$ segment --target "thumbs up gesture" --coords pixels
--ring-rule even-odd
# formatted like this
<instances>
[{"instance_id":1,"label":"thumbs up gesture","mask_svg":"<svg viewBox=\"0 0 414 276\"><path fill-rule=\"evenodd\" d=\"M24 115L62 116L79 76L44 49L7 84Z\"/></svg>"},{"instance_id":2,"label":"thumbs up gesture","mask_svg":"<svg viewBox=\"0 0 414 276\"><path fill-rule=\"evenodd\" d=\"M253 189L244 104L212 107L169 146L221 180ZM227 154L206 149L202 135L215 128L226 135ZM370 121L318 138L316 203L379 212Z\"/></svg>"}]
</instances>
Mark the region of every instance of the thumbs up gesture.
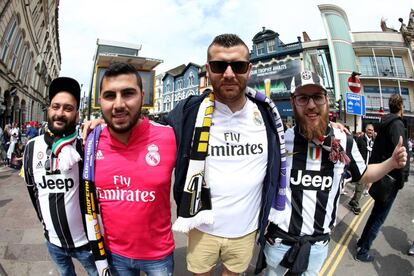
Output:
<instances>
[{"instance_id":1,"label":"thumbs up gesture","mask_svg":"<svg viewBox=\"0 0 414 276\"><path fill-rule=\"evenodd\" d=\"M407 153L406 149L403 145L403 140L402 136L400 136L399 141L393 152L392 157L394 168L400 168L404 167L407 161Z\"/></svg>"}]
</instances>

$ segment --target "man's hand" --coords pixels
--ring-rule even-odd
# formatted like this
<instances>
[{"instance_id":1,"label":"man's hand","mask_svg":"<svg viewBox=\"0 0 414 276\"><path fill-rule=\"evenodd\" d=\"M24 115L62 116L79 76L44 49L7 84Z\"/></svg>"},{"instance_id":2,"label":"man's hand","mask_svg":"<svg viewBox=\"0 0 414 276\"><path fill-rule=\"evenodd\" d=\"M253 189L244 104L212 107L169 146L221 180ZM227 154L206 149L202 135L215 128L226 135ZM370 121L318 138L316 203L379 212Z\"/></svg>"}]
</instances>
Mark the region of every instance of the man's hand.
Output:
<instances>
[{"instance_id":1,"label":"man's hand","mask_svg":"<svg viewBox=\"0 0 414 276\"><path fill-rule=\"evenodd\" d=\"M104 122L104 120L99 118L97 119L96 119L88 121L84 121L83 125L82 126L82 135L83 143L85 146L87 138L88 135L97 125L105 123Z\"/></svg>"},{"instance_id":2,"label":"man's hand","mask_svg":"<svg viewBox=\"0 0 414 276\"><path fill-rule=\"evenodd\" d=\"M349 130L343 125L341 123L331 122L330 123L333 128L337 128L338 129L342 132L344 132L348 134L351 134Z\"/></svg>"},{"instance_id":3,"label":"man's hand","mask_svg":"<svg viewBox=\"0 0 414 276\"><path fill-rule=\"evenodd\" d=\"M406 165L407 159L407 153L406 149L403 145L403 140L402 136L400 136L399 141L396 147L395 147L391 160L392 158L394 168L398 169L403 167Z\"/></svg>"}]
</instances>

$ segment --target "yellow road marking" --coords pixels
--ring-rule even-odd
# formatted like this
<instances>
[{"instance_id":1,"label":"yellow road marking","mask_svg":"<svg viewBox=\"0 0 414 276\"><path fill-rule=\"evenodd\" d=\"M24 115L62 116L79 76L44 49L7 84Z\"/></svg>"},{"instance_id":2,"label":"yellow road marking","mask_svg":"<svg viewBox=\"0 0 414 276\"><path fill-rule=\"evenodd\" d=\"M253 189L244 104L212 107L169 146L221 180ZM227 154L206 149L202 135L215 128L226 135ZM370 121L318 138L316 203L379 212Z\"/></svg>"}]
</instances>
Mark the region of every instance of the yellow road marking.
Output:
<instances>
[{"instance_id":1,"label":"yellow road marking","mask_svg":"<svg viewBox=\"0 0 414 276\"><path fill-rule=\"evenodd\" d=\"M353 236L351 231L347 238L346 242L342 245L342 248L339 253L338 256L335 261L327 275L330 276L334 273L345 252L345 251L348 247L348 244ZM362 212L358 219L358 221L354 226L353 232L355 233L355 230L357 230L359 226L366 214L370 208L374 203L374 200L370 199L368 207Z\"/></svg>"},{"instance_id":2,"label":"yellow road marking","mask_svg":"<svg viewBox=\"0 0 414 276\"><path fill-rule=\"evenodd\" d=\"M339 249L340 249L344 241L347 237L349 233L353 228L354 225L360 216L355 216L337 244L327 260L325 262L322 268L319 273L319 275L323 275L323 274L330 266ZM368 205L372 200L371 198L369 199L368 199L362 207L361 210L363 213L364 211L370 208L366 208Z\"/></svg>"}]
</instances>

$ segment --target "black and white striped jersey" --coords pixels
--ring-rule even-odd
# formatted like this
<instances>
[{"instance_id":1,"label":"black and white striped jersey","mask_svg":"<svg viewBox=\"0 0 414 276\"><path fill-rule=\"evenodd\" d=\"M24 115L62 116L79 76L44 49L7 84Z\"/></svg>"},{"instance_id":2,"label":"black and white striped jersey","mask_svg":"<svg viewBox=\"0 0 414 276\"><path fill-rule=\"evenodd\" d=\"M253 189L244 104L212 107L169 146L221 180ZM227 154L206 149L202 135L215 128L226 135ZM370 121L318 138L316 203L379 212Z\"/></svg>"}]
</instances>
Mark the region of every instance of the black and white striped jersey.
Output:
<instances>
[{"instance_id":1,"label":"black and white striped jersey","mask_svg":"<svg viewBox=\"0 0 414 276\"><path fill-rule=\"evenodd\" d=\"M51 151L44 139L44 135L42 135L30 140L25 147L24 160L23 159L25 180L34 207L43 226L45 236L48 241L57 246L65 248L74 248L82 246L88 243L84 228L81 210L80 200L81 196L80 182L81 176L81 162L79 162L79 166L75 166L66 173L61 173L58 169L58 161L56 157L52 156ZM77 142L79 152L81 143L75 140L74 147Z\"/></svg>"},{"instance_id":2,"label":"black and white striped jersey","mask_svg":"<svg viewBox=\"0 0 414 276\"><path fill-rule=\"evenodd\" d=\"M287 156L287 178L288 182L286 194L287 198L286 207L284 211L277 211L277 217L276 221L279 228L288 233L296 236L311 235L317 235L330 233L335 224L339 198L343 182L342 178L345 166L344 163L338 162L334 163L328 159L330 152L317 145L312 142L307 140L297 131L297 127L286 130L285 137ZM327 133L333 134L347 153L351 161L346 169L351 172L353 181L358 181L366 170L366 165L358 149L356 142L350 136L348 139L346 134L337 129L331 129L330 126Z\"/></svg>"}]
</instances>

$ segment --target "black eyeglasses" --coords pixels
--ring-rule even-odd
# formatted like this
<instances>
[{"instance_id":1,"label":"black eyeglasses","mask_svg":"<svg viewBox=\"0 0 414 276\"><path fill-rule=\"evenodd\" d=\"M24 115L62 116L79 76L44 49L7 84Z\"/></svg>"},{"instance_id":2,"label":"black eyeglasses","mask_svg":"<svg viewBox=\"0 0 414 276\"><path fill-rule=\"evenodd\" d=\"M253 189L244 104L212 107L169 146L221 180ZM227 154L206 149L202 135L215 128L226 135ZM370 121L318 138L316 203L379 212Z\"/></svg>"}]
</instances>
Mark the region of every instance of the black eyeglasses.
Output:
<instances>
[{"instance_id":1,"label":"black eyeglasses","mask_svg":"<svg viewBox=\"0 0 414 276\"><path fill-rule=\"evenodd\" d=\"M249 62L247 61L235 61L231 62L221 61L210 61L209 64L210 67L212 72L215 73L221 74L225 72L227 69L229 65L235 74L243 74L247 72L249 66Z\"/></svg>"},{"instance_id":2,"label":"black eyeglasses","mask_svg":"<svg viewBox=\"0 0 414 276\"><path fill-rule=\"evenodd\" d=\"M312 98L312 99L316 106L317 105L322 105L326 103L326 94L316 94L311 96L305 95L297 95L293 96L294 101L296 105L301 106L306 106L309 102L310 99Z\"/></svg>"}]
</instances>

